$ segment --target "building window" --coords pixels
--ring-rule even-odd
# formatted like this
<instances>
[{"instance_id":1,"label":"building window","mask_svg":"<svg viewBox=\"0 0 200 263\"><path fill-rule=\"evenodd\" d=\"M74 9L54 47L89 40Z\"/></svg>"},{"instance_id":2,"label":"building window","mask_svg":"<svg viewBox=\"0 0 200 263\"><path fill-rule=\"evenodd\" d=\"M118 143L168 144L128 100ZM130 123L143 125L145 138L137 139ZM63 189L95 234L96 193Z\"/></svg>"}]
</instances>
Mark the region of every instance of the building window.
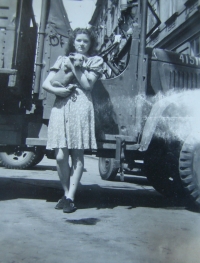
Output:
<instances>
[{"instance_id":1,"label":"building window","mask_svg":"<svg viewBox=\"0 0 200 263\"><path fill-rule=\"evenodd\" d=\"M186 54L191 55L191 52L190 43L188 42L184 44L177 48L175 51L182 54Z\"/></svg>"},{"instance_id":2,"label":"building window","mask_svg":"<svg viewBox=\"0 0 200 263\"><path fill-rule=\"evenodd\" d=\"M200 57L200 36L197 37L191 41L191 55L193 56Z\"/></svg>"},{"instance_id":3,"label":"building window","mask_svg":"<svg viewBox=\"0 0 200 263\"><path fill-rule=\"evenodd\" d=\"M150 9L148 9L148 18L147 23L148 27L147 30L148 32L156 25L157 21L155 17L152 13ZM149 0L149 4L153 7L152 8L159 18L160 14L160 9L159 0L151 0L150 2Z\"/></svg>"},{"instance_id":4,"label":"building window","mask_svg":"<svg viewBox=\"0 0 200 263\"><path fill-rule=\"evenodd\" d=\"M171 17L177 10L177 5L176 7L177 3L176 1L178 0L169 0L169 17Z\"/></svg>"},{"instance_id":5,"label":"building window","mask_svg":"<svg viewBox=\"0 0 200 263\"><path fill-rule=\"evenodd\" d=\"M179 2L183 0L166 0L168 1L164 0L159 0L161 1L156 1L159 2L160 7L159 12L160 10L160 19L163 23L167 20L176 12L177 12L179 6L180 9L180 4Z\"/></svg>"},{"instance_id":6,"label":"building window","mask_svg":"<svg viewBox=\"0 0 200 263\"><path fill-rule=\"evenodd\" d=\"M159 13L160 9L160 3L159 2L161 1L157 0L154 0L152 4L152 6L156 14L159 16L159 15L160 11Z\"/></svg>"}]
</instances>

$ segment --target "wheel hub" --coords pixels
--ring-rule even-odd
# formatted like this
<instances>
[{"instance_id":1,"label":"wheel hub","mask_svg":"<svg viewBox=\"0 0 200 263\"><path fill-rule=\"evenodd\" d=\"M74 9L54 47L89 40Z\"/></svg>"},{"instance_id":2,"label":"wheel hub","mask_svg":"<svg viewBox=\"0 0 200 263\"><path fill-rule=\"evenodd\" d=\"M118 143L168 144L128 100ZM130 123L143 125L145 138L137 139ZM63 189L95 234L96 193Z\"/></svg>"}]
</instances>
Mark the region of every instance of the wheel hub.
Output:
<instances>
[{"instance_id":1,"label":"wheel hub","mask_svg":"<svg viewBox=\"0 0 200 263\"><path fill-rule=\"evenodd\" d=\"M16 161L20 161L27 157L27 152L23 151L18 151L11 154L8 154L10 158L11 158Z\"/></svg>"}]
</instances>

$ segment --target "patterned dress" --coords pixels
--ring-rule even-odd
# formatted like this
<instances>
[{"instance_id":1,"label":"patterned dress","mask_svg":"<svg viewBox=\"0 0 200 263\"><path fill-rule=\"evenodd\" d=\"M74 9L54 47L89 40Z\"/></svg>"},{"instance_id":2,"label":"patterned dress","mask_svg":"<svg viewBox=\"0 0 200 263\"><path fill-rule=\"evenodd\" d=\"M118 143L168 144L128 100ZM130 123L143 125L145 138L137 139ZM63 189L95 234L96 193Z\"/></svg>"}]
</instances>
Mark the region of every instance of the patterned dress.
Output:
<instances>
[{"instance_id":1,"label":"patterned dress","mask_svg":"<svg viewBox=\"0 0 200 263\"><path fill-rule=\"evenodd\" d=\"M79 85L72 94L64 98L60 97L56 97L54 105L52 109L49 121L48 132L47 149L61 148L76 149L96 149L95 127L94 118L94 111L91 93L92 92L84 90L76 81L74 82ZM99 77L101 76L103 67L103 60L100 56L90 57L84 64L84 68L88 71L92 71ZM55 63L51 69L57 71L64 66L66 57L62 57L60 56Z\"/></svg>"}]
</instances>

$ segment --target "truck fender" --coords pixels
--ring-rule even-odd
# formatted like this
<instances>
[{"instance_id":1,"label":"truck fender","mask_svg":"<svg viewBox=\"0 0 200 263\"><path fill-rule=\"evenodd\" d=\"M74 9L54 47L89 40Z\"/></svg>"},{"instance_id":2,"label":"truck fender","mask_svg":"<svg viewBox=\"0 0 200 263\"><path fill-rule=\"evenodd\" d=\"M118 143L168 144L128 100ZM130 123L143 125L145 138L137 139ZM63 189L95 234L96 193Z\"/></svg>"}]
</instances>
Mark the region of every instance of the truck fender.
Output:
<instances>
[{"instance_id":1,"label":"truck fender","mask_svg":"<svg viewBox=\"0 0 200 263\"><path fill-rule=\"evenodd\" d=\"M182 94L173 94L173 95L163 98L158 101L154 104L152 108L145 124L144 127L142 134L141 139L139 150L140 151L146 151L151 141L157 125L163 113L168 106L174 104L181 95Z\"/></svg>"}]
</instances>

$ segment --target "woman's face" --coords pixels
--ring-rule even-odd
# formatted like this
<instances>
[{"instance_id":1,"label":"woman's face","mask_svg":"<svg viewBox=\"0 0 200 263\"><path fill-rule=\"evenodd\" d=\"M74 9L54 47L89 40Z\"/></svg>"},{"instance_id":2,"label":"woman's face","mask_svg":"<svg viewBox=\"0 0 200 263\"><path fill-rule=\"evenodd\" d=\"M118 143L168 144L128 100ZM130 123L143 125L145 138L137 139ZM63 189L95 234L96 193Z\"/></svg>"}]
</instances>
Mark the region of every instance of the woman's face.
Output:
<instances>
[{"instance_id":1,"label":"woman's face","mask_svg":"<svg viewBox=\"0 0 200 263\"><path fill-rule=\"evenodd\" d=\"M81 53L79 54L87 55L87 53L90 48L91 42L89 36L83 33L80 33L79 35L78 33L74 41L74 45L76 52Z\"/></svg>"}]
</instances>

